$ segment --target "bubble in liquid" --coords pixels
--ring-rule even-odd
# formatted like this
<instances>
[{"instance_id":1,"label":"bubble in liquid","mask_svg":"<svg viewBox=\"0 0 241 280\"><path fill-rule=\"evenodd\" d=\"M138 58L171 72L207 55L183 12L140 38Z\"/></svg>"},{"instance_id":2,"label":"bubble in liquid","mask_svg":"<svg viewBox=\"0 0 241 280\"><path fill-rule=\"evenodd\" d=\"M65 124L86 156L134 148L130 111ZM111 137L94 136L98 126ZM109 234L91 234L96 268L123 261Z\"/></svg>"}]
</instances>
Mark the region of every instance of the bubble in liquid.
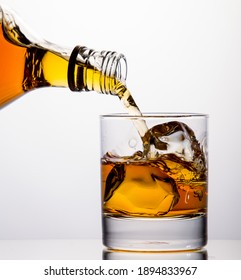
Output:
<instances>
[{"instance_id":1,"label":"bubble in liquid","mask_svg":"<svg viewBox=\"0 0 241 280\"><path fill-rule=\"evenodd\" d=\"M129 147L131 148L135 148L137 144L137 140L134 138L133 138L129 140Z\"/></svg>"}]
</instances>

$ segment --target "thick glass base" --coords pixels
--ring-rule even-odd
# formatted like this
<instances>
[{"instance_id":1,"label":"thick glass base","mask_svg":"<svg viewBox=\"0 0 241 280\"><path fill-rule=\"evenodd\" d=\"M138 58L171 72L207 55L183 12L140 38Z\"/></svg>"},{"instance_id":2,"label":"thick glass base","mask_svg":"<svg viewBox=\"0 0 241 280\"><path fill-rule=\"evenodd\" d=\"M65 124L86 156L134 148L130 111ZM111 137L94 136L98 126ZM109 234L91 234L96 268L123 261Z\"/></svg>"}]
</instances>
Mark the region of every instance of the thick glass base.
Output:
<instances>
[{"instance_id":1,"label":"thick glass base","mask_svg":"<svg viewBox=\"0 0 241 280\"><path fill-rule=\"evenodd\" d=\"M103 244L110 249L134 251L169 251L192 250L198 249L206 245L207 241L207 218L206 214L193 214L186 216L171 218L140 218L118 217L109 216L104 214L103 217Z\"/></svg>"}]
</instances>

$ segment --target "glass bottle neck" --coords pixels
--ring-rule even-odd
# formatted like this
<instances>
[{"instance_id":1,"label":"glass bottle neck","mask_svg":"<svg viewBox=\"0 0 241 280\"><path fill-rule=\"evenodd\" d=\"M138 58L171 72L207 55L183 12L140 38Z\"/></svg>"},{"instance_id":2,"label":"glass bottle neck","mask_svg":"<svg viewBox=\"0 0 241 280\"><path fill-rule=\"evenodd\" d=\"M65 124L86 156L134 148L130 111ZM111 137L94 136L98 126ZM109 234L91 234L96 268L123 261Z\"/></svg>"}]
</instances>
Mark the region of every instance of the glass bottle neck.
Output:
<instances>
[{"instance_id":1,"label":"glass bottle neck","mask_svg":"<svg viewBox=\"0 0 241 280\"><path fill-rule=\"evenodd\" d=\"M100 93L111 94L116 95L120 83L125 85L125 82L127 74L127 65L126 60L123 54L118 53L109 51L104 51L98 52L92 49L85 47L80 46L76 46L72 52L69 59L68 72L68 82L69 88L73 91L95 91Z\"/></svg>"}]
</instances>

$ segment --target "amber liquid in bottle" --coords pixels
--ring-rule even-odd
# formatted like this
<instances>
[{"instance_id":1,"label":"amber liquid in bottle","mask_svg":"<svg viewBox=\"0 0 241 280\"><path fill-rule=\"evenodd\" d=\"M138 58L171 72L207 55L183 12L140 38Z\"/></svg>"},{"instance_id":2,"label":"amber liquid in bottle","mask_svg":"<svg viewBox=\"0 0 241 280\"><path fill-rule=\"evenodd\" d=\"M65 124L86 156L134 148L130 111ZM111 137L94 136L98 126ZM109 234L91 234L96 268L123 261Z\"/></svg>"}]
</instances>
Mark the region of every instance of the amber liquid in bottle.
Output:
<instances>
[{"instance_id":1,"label":"amber liquid in bottle","mask_svg":"<svg viewBox=\"0 0 241 280\"><path fill-rule=\"evenodd\" d=\"M7 35L1 22L0 37L0 60L1 64L0 71L0 105L2 105L33 89L45 86L68 86L66 74L67 73L68 61L62 57L47 50L34 46L25 47L17 44L17 40L13 37L9 39L9 34ZM24 40L21 36L18 40Z\"/></svg>"},{"instance_id":2,"label":"amber liquid in bottle","mask_svg":"<svg viewBox=\"0 0 241 280\"><path fill-rule=\"evenodd\" d=\"M0 107L27 92L40 87L69 87L69 69L72 50L62 48L41 39L34 40L31 35L24 34L22 30L22 26L18 26L17 21L13 15L7 11L1 10L0 6ZM104 59L110 63L109 68L114 69L112 62L113 57L110 58L111 52L104 52L98 53L84 47L83 48L86 53L84 59L91 58L91 61L96 60L93 64L83 61L77 57L72 63L71 67L72 71L70 75L76 83L74 90L81 91L94 91L102 93L106 93L118 96L123 102L129 113L141 114L130 93L125 86L125 81L117 79L114 72L107 76L101 67L106 67ZM99 68L99 62L102 58L102 64ZM97 54L97 58L94 56Z\"/></svg>"}]
</instances>

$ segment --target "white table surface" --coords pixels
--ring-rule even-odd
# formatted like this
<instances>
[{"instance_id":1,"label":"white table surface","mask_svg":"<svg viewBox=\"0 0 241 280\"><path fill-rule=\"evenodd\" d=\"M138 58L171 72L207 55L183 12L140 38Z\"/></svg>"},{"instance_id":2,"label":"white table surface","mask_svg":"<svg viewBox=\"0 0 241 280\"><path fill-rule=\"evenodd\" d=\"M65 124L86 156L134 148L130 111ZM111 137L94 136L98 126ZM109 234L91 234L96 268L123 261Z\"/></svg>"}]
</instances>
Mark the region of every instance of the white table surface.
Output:
<instances>
[{"instance_id":1,"label":"white table surface","mask_svg":"<svg viewBox=\"0 0 241 280\"><path fill-rule=\"evenodd\" d=\"M172 259L188 259L186 260L195 259L222 260L241 260L241 240L209 240L208 245L203 250L196 252L168 253L140 253L118 252L110 252L103 247L101 239L80 239L78 240L0 240L0 260L91 260L120 259L148 259L161 259L165 260Z\"/></svg>"}]
</instances>

